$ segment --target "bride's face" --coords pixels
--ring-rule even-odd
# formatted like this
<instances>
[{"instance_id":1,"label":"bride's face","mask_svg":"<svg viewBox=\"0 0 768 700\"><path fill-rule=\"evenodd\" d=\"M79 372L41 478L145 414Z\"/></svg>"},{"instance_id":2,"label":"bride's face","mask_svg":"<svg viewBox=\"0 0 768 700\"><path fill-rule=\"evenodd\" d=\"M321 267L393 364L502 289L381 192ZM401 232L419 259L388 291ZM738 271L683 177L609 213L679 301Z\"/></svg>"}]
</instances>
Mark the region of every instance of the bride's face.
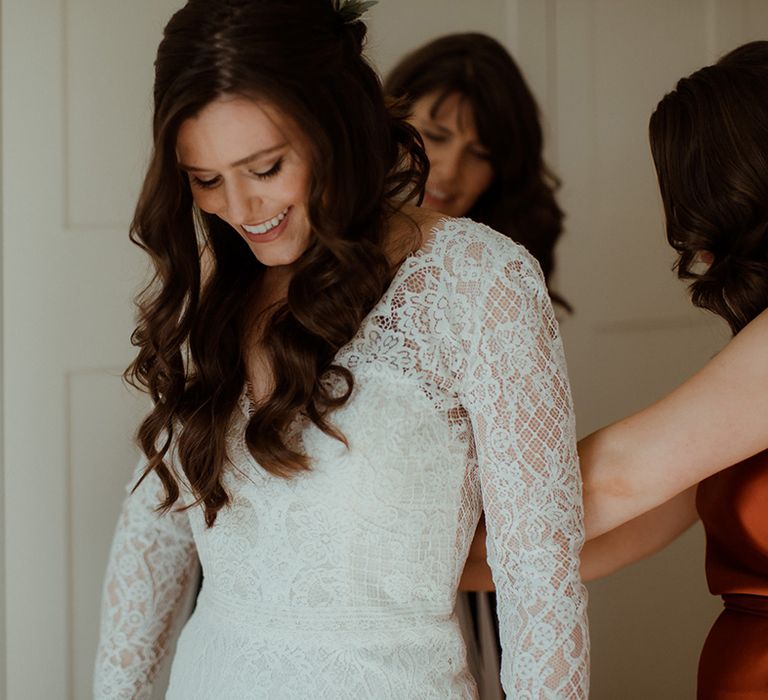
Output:
<instances>
[{"instance_id":1,"label":"bride's face","mask_svg":"<svg viewBox=\"0 0 768 700\"><path fill-rule=\"evenodd\" d=\"M285 115L267 103L233 96L216 100L182 123L177 138L177 156L180 168L187 173L194 201L202 211L218 216L246 241L254 256L266 266L288 266L295 262L308 247L311 236L307 205L311 174L306 138Z\"/></svg>"}]
</instances>

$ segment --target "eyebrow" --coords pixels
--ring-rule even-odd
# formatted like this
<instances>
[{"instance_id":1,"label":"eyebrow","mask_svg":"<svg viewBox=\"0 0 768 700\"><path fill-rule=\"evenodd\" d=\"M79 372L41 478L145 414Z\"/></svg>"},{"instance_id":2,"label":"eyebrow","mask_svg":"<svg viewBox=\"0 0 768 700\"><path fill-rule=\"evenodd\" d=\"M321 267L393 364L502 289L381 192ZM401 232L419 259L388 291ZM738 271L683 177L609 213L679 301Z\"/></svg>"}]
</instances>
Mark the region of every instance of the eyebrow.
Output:
<instances>
[{"instance_id":1,"label":"eyebrow","mask_svg":"<svg viewBox=\"0 0 768 700\"><path fill-rule=\"evenodd\" d=\"M430 118L428 128L447 134L452 135L456 133L456 131L437 122L434 118ZM490 153L490 150L479 140L470 141L470 146L474 147L486 152Z\"/></svg>"},{"instance_id":2,"label":"eyebrow","mask_svg":"<svg viewBox=\"0 0 768 700\"><path fill-rule=\"evenodd\" d=\"M275 152L284 148L288 144L285 142L280 144L258 151L239 160L231 164L230 167L238 167L249 164L253 161ZM179 162L178 167L182 170L190 172L213 172L215 169L201 167L197 166L189 165Z\"/></svg>"},{"instance_id":3,"label":"eyebrow","mask_svg":"<svg viewBox=\"0 0 768 700\"><path fill-rule=\"evenodd\" d=\"M454 133L453 129L445 126L436 121L436 119L430 116L429 121L429 127L441 131L445 133Z\"/></svg>"}]
</instances>

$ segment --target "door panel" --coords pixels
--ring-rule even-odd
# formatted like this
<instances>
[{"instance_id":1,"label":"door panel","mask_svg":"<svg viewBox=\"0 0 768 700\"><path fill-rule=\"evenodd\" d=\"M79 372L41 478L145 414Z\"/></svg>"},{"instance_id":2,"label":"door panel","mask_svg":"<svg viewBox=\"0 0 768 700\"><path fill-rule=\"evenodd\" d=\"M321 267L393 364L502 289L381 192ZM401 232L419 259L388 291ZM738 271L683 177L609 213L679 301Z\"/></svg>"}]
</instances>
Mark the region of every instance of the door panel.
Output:
<instances>
[{"instance_id":1,"label":"door panel","mask_svg":"<svg viewBox=\"0 0 768 700\"><path fill-rule=\"evenodd\" d=\"M143 258L128 240L127 230L147 153L153 58L163 23L180 2L121 3L114 0L28 0L3 3L2 49L3 153L3 312L5 466L7 697L33 699L89 697L99 600L107 549L124 489L137 457L131 438L144 403L127 392L118 376L133 354L128 340L133 324L132 295L147 275Z\"/></svg>"}]
</instances>

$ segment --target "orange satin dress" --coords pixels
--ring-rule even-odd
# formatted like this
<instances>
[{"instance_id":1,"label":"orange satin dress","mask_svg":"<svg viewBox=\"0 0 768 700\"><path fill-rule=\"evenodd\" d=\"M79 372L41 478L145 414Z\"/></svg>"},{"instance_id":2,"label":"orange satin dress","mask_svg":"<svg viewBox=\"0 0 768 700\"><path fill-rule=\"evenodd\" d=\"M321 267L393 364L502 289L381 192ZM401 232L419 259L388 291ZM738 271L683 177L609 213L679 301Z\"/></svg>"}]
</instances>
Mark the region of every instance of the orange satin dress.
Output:
<instances>
[{"instance_id":1,"label":"orange satin dress","mask_svg":"<svg viewBox=\"0 0 768 700\"><path fill-rule=\"evenodd\" d=\"M698 678L698 700L768 700L768 450L708 478L699 485L697 495L697 508L705 528L707 541L706 572L710 592L723 597L724 609L712 627L700 656Z\"/></svg>"}]
</instances>

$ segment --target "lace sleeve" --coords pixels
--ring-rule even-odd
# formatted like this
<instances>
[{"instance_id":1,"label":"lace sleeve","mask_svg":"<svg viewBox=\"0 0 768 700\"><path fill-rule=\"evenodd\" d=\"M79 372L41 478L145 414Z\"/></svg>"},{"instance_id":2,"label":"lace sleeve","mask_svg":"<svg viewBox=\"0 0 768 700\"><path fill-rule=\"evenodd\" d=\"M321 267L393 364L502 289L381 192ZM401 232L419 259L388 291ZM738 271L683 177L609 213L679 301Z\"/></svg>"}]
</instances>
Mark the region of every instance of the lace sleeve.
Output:
<instances>
[{"instance_id":1,"label":"lace sleeve","mask_svg":"<svg viewBox=\"0 0 768 700\"><path fill-rule=\"evenodd\" d=\"M462 335L465 355L461 399L472 423L488 536L488 555L498 596L498 612L503 653L501 677L507 696L519 699L588 697L589 646L585 589L579 577L579 554L583 539L583 516L572 404L559 332L538 265L523 249L504 247L503 256L498 249L468 251L463 264L473 268L466 296L475 303Z\"/></svg>"},{"instance_id":2,"label":"lace sleeve","mask_svg":"<svg viewBox=\"0 0 768 700\"><path fill-rule=\"evenodd\" d=\"M161 516L155 509L162 499L162 483L153 471L124 502L112 544L103 591L100 635L94 678L94 699L99 700L150 698L152 685L173 629L177 611L197 568L197 557L187 513L171 511ZM142 464L130 484L129 491L143 468Z\"/></svg>"}]
</instances>

